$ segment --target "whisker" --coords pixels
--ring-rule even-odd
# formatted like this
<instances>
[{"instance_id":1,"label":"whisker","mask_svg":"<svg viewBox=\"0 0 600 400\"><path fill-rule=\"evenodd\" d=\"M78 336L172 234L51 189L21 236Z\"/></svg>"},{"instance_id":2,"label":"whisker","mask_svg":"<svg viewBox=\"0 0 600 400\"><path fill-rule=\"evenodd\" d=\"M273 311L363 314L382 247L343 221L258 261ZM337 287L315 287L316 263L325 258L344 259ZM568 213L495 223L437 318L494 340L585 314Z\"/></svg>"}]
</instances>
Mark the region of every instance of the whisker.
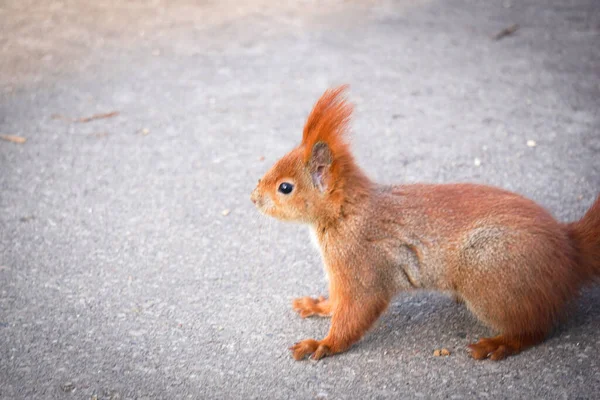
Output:
<instances>
[{"instance_id":1,"label":"whisker","mask_svg":"<svg viewBox=\"0 0 600 400\"><path fill-rule=\"evenodd\" d=\"M251 273L251 278L254 279L259 275L259 269L261 266L260 262L256 259L259 257L261 247L262 247L261 241L262 235L262 224L260 219L261 215L259 213L255 213L253 217L253 223L257 228L258 234L256 238L253 238L254 245L252 251L250 255L252 260L255 260L252 263L253 267Z\"/></svg>"},{"instance_id":2,"label":"whisker","mask_svg":"<svg viewBox=\"0 0 600 400\"><path fill-rule=\"evenodd\" d=\"M269 220L269 225L268 242L268 246L271 250L270 265L273 265L274 259L274 247L272 244L272 235L271 237L272 231L272 225L273 221L271 217Z\"/></svg>"}]
</instances>

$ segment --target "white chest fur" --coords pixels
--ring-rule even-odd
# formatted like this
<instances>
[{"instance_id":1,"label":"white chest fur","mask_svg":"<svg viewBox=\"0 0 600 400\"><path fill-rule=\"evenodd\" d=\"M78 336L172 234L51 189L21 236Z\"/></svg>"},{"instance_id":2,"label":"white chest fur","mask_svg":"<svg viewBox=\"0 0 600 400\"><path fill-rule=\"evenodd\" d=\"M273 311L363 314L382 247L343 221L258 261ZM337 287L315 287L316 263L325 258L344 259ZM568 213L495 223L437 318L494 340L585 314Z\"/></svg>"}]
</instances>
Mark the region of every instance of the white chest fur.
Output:
<instances>
[{"instance_id":1,"label":"white chest fur","mask_svg":"<svg viewBox=\"0 0 600 400\"><path fill-rule=\"evenodd\" d=\"M314 247L318 250L321 257L323 263L325 263L325 259L324 259L321 246L315 229L313 226L309 226L309 235L312 243ZM329 277L327 271L327 267L323 264L323 269L325 273L325 277L327 281L329 281Z\"/></svg>"},{"instance_id":2,"label":"white chest fur","mask_svg":"<svg viewBox=\"0 0 600 400\"><path fill-rule=\"evenodd\" d=\"M309 237L310 235L311 242L316 249L321 253L321 249L317 235L315 228L313 226L309 226L308 228L309 232Z\"/></svg>"}]
</instances>

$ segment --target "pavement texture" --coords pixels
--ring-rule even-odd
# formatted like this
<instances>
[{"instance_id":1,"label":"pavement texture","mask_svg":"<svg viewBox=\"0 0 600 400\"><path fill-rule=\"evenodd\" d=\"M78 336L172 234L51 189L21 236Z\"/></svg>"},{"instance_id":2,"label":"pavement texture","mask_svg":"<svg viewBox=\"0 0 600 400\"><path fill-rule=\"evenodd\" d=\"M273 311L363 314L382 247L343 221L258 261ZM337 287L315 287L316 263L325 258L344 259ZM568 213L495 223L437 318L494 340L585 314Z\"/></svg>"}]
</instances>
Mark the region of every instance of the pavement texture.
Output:
<instances>
[{"instance_id":1,"label":"pavement texture","mask_svg":"<svg viewBox=\"0 0 600 400\"><path fill-rule=\"evenodd\" d=\"M293 297L326 293L321 263L304 227L260 217L248 198L256 182L274 161L299 142L303 123L314 102L327 87L349 82L349 97L356 106L352 141L358 160L371 177L382 182L482 182L508 188L536 200L563 221L580 218L600 190L600 3L596 0L482 1L477 0L307 1L284 4L263 0L239 1L53 1L7 0L0 2L0 133L26 137L23 144L0 140L0 399L167 399L194 398L251 399L490 398L593 399L600 393L600 287L587 288L570 310L568 319L544 344L501 362L473 361L464 347L479 337L493 334L453 300L435 293L408 293L398 296L373 330L347 353L317 362L293 362L287 348L299 339L325 336L329 320L299 318L290 307ZM492 36L515 23L520 29L498 41ZM84 122L72 120L114 111L120 115ZM449 348L449 357L433 357L433 350Z\"/></svg>"}]
</instances>

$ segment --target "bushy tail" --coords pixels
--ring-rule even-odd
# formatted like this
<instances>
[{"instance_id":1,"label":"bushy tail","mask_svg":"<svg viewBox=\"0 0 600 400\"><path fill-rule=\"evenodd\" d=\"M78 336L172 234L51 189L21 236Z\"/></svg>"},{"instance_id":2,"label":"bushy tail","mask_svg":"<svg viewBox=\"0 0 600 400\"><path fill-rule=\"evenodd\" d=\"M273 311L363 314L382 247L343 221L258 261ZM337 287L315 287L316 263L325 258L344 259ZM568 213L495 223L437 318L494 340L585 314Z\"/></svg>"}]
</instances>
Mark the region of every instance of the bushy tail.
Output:
<instances>
[{"instance_id":1,"label":"bushy tail","mask_svg":"<svg viewBox=\"0 0 600 400\"><path fill-rule=\"evenodd\" d=\"M578 251L578 262L582 272L591 279L600 279L600 195L581 220L566 225L568 234Z\"/></svg>"}]
</instances>

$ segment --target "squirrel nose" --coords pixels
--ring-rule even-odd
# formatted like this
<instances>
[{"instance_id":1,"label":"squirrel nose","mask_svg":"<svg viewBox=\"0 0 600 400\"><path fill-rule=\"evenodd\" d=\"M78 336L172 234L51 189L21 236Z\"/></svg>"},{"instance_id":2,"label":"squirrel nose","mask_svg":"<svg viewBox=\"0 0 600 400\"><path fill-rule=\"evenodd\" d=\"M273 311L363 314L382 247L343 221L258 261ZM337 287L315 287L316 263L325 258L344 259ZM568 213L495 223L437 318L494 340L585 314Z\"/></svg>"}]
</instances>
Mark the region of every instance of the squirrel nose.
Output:
<instances>
[{"instance_id":1,"label":"squirrel nose","mask_svg":"<svg viewBox=\"0 0 600 400\"><path fill-rule=\"evenodd\" d=\"M256 190L253 190L250 197L250 200L255 204L257 203L257 199Z\"/></svg>"}]
</instances>

